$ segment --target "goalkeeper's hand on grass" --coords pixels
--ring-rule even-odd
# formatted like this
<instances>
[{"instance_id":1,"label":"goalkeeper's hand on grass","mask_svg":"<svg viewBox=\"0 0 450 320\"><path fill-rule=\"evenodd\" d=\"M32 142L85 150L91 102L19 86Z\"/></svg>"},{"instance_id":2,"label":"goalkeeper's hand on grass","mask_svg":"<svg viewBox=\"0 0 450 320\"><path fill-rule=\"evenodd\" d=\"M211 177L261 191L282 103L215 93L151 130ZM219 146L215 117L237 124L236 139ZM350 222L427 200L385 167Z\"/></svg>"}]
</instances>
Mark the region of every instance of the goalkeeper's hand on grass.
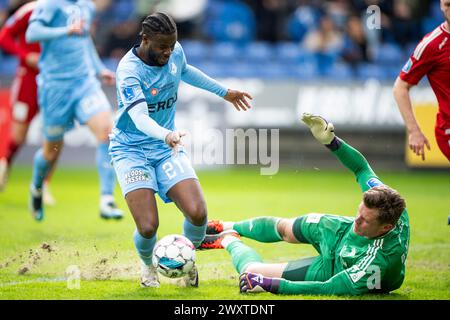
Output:
<instances>
[{"instance_id":1,"label":"goalkeeper's hand on grass","mask_svg":"<svg viewBox=\"0 0 450 320\"><path fill-rule=\"evenodd\" d=\"M319 116L314 115L307 113L303 113L301 120L310 128L311 132L315 138L317 140L321 143L325 145L330 144L333 140L335 136L334 131L334 127L332 123L328 123L325 119Z\"/></svg>"},{"instance_id":2,"label":"goalkeeper's hand on grass","mask_svg":"<svg viewBox=\"0 0 450 320\"><path fill-rule=\"evenodd\" d=\"M252 273L244 273L240 275L240 293L253 293L266 292L277 293L279 285L279 278L271 278L265 277L260 274Z\"/></svg>"}]
</instances>

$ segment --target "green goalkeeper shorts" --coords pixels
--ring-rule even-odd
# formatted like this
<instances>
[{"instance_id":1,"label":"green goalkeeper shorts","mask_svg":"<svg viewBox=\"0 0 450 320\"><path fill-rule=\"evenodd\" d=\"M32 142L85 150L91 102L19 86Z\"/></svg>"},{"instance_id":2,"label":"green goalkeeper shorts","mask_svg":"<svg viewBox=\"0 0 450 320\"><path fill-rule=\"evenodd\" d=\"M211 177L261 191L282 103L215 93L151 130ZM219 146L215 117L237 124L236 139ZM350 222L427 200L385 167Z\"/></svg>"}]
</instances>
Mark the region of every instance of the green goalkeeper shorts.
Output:
<instances>
[{"instance_id":1,"label":"green goalkeeper shorts","mask_svg":"<svg viewBox=\"0 0 450 320\"><path fill-rule=\"evenodd\" d=\"M321 257L307 257L309 258L304 258L293 261L288 262L288 263L282 274L282 278L287 280L294 281L305 281L308 270L315 260Z\"/></svg>"},{"instance_id":2,"label":"green goalkeeper shorts","mask_svg":"<svg viewBox=\"0 0 450 320\"><path fill-rule=\"evenodd\" d=\"M294 261L288 263L283 273L283 278L289 280L304 281L325 281L329 279L333 276L333 270L334 252L336 243L338 243L340 231L346 229L353 220L345 217L321 214L307 214L296 219L293 226L292 231L295 236L300 243L311 244L320 255L314 258L306 258Z\"/></svg>"}]
</instances>

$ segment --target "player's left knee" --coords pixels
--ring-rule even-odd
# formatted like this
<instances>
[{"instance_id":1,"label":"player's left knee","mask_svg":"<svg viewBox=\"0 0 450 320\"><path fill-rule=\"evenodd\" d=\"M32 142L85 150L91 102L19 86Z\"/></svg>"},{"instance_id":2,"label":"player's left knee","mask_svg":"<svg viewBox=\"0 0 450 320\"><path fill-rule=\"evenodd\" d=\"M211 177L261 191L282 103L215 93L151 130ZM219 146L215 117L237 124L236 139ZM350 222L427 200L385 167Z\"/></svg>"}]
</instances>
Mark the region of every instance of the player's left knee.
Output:
<instances>
[{"instance_id":1,"label":"player's left knee","mask_svg":"<svg viewBox=\"0 0 450 320\"><path fill-rule=\"evenodd\" d=\"M289 243L298 243L298 241L295 237L292 231L293 225L295 221L295 219L280 219L280 220L277 225L277 230L279 234L283 240Z\"/></svg>"},{"instance_id":2,"label":"player's left knee","mask_svg":"<svg viewBox=\"0 0 450 320\"><path fill-rule=\"evenodd\" d=\"M203 225L207 220L207 210L206 205L203 201L199 201L197 202L192 202L185 211L188 216L193 224L196 225Z\"/></svg>"}]
</instances>

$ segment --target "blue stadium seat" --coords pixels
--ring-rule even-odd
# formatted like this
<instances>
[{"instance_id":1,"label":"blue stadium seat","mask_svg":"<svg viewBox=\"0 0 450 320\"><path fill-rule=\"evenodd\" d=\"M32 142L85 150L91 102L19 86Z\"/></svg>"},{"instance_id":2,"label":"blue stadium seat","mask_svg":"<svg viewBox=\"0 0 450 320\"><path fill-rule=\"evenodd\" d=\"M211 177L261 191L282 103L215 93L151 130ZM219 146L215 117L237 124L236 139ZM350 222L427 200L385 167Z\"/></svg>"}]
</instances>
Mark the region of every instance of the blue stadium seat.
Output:
<instances>
[{"instance_id":1,"label":"blue stadium seat","mask_svg":"<svg viewBox=\"0 0 450 320\"><path fill-rule=\"evenodd\" d=\"M244 78L252 78L259 77L257 73L258 69L254 68L254 66L244 62L237 62L231 65L226 65L228 78L229 77Z\"/></svg>"},{"instance_id":2,"label":"blue stadium seat","mask_svg":"<svg viewBox=\"0 0 450 320\"><path fill-rule=\"evenodd\" d=\"M121 22L134 19L135 13L135 3L134 1L124 0L114 0L116 1L112 1L111 12L112 10L112 18L115 23Z\"/></svg>"},{"instance_id":3,"label":"blue stadium seat","mask_svg":"<svg viewBox=\"0 0 450 320\"><path fill-rule=\"evenodd\" d=\"M333 66L336 63L338 56L337 52L329 52L327 53L315 53L315 57L317 62L317 67L320 74L325 75Z\"/></svg>"},{"instance_id":4,"label":"blue stadium seat","mask_svg":"<svg viewBox=\"0 0 450 320\"><path fill-rule=\"evenodd\" d=\"M254 15L251 9L246 4L236 0L213 0L208 2L208 5L204 15L206 17L203 26L203 33L215 41L243 43L247 43L254 40L256 32L256 23Z\"/></svg>"},{"instance_id":5,"label":"blue stadium seat","mask_svg":"<svg viewBox=\"0 0 450 320\"><path fill-rule=\"evenodd\" d=\"M293 78L298 80L307 81L317 80L319 77L319 73L317 68L317 64L313 63L298 63L296 64L291 64L293 65L286 64L286 70L287 68L289 74L288 78Z\"/></svg>"},{"instance_id":6,"label":"blue stadium seat","mask_svg":"<svg viewBox=\"0 0 450 320\"><path fill-rule=\"evenodd\" d=\"M280 42L275 48L275 58L283 63L288 63L317 64L319 58L315 54L307 50L303 47L298 44L291 42Z\"/></svg>"},{"instance_id":7,"label":"blue stadium seat","mask_svg":"<svg viewBox=\"0 0 450 320\"><path fill-rule=\"evenodd\" d=\"M325 79L329 80L338 81L350 81L354 79L355 75L354 76L354 71L351 67L351 66L345 63L333 63L329 68L322 73L322 75Z\"/></svg>"},{"instance_id":8,"label":"blue stadium seat","mask_svg":"<svg viewBox=\"0 0 450 320\"><path fill-rule=\"evenodd\" d=\"M377 51L375 55L375 60L374 58L375 63L383 64L387 63L388 64L402 64L405 60L405 55L400 46L396 44L392 43L385 43L380 46Z\"/></svg>"},{"instance_id":9,"label":"blue stadium seat","mask_svg":"<svg viewBox=\"0 0 450 320\"><path fill-rule=\"evenodd\" d=\"M414 53L416 46L417 48L418 42L411 42L407 44L406 45L404 50L405 56L405 61L404 61L406 64L407 58L408 58Z\"/></svg>"},{"instance_id":10,"label":"blue stadium seat","mask_svg":"<svg viewBox=\"0 0 450 320\"><path fill-rule=\"evenodd\" d=\"M251 67L253 67L253 73L255 77L267 80L280 80L296 78L295 74L293 74L288 65L277 62L273 62L269 63L257 65L255 64Z\"/></svg>"},{"instance_id":11,"label":"blue stadium seat","mask_svg":"<svg viewBox=\"0 0 450 320\"><path fill-rule=\"evenodd\" d=\"M401 70L403 66L386 66L383 68L386 76L387 80L394 82L400 73Z\"/></svg>"},{"instance_id":12,"label":"blue stadium seat","mask_svg":"<svg viewBox=\"0 0 450 320\"><path fill-rule=\"evenodd\" d=\"M180 42L182 46L186 56L188 63L200 63L204 60L208 59L209 55L209 46L200 41L190 40L182 40Z\"/></svg>"},{"instance_id":13,"label":"blue stadium seat","mask_svg":"<svg viewBox=\"0 0 450 320\"><path fill-rule=\"evenodd\" d=\"M432 18L436 20L437 21L442 22L443 18L443 16L442 12L440 8L440 0L433 0L431 4L430 13Z\"/></svg>"},{"instance_id":14,"label":"blue stadium seat","mask_svg":"<svg viewBox=\"0 0 450 320\"><path fill-rule=\"evenodd\" d=\"M273 61L274 55L274 49L272 45L266 42L252 42L242 48L243 50L240 55L241 57L248 61L253 62L269 63Z\"/></svg>"},{"instance_id":15,"label":"blue stadium seat","mask_svg":"<svg viewBox=\"0 0 450 320\"><path fill-rule=\"evenodd\" d=\"M203 61L194 66L196 67L205 73L209 76L215 78L225 78L230 76L230 69L232 68L229 63L224 63L208 61Z\"/></svg>"},{"instance_id":16,"label":"blue stadium seat","mask_svg":"<svg viewBox=\"0 0 450 320\"><path fill-rule=\"evenodd\" d=\"M432 17L425 17L421 22L421 26L422 34L425 35L431 32L436 28L442 23L442 18L437 19Z\"/></svg>"},{"instance_id":17,"label":"blue stadium seat","mask_svg":"<svg viewBox=\"0 0 450 320\"><path fill-rule=\"evenodd\" d=\"M234 43L230 42L219 42L211 45L210 52L211 50L211 59L218 60L222 62L232 62L236 61L241 58L243 54L242 50L239 46Z\"/></svg>"},{"instance_id":18,"label":"blue stadium seat","mask_svg":"<svg viewBox=\"0 0 450 320\"><path fill-rule=\"evenodd\" d=\"M298 61L302 58L300 57L306 53L307 53L298 43L290 42L281 42L276 45L275 49L275 53L277 57L280 61L292 62L293 61Z\"/></svg>"},{"instance_id":19,"label":"blue stadium seat","mask_svg":"<svg viewBox=\"0 0 450 320\"><path fill-rule=\"evenodd\" d=\"M357 73L356 71L357 78L360 80L375 79L382 81L387 79L387 75L385 72L384 68L381 66L376 64L362 63L357 68Z\"/></svg>"}]
</instances>

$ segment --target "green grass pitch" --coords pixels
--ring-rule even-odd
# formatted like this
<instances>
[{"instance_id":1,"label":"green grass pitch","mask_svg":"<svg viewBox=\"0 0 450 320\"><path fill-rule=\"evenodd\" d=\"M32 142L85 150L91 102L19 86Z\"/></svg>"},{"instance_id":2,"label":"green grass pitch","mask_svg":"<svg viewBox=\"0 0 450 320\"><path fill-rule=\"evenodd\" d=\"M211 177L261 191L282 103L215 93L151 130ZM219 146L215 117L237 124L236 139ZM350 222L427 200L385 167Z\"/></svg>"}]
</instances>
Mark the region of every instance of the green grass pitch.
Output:
<instances>
[{"instance_id":1,"label":"green grass pitch","mask_svg":"<svg viewBox=\"0 0 450 320\"><path fill-rule=\"evenodd\" d=\"M160 289L143 289L139 287L139 266L132 239L134 223L117 188L119 206L128 212L123 221L102 221L98 214L98 179L95 170L61 168L56 173L50 186L58 204L46 208L46 219L40 223L33 221L27 209L30 168L16 167L12 172L7 190L0 194L0 299L220 299L244 300L253 299L450 299L450 228L447 224L447 218L450 213L450 173L440 172L377 172L383 181L398 190L406 198L411 224L411 240L405 281L400 289L388 295L356 297L279 296L269 294L243 295L238 292L237 277L227 251L219 250L197 252L200 280L200 288L183 288L164 279ZM260 176L257 169L202 171L198 172L208 206L209 218L236 220L264 215L292 217L311 212L320 212L354 216L361 197L361 193L351 174L345 171L298 170L282 169L276 176ZM254 247L267 262L282 262L316 254L309 245L294 245L285 243L263 244L244 238L244 241ZM182 215L173 204L164 204L158 200L160 223L158 236L182 232ZM66 269L73 264L81 271L80 289L69 289L65 277ZM43 248L45 242L49 247Z\"/></svg>"}]
</instances>

